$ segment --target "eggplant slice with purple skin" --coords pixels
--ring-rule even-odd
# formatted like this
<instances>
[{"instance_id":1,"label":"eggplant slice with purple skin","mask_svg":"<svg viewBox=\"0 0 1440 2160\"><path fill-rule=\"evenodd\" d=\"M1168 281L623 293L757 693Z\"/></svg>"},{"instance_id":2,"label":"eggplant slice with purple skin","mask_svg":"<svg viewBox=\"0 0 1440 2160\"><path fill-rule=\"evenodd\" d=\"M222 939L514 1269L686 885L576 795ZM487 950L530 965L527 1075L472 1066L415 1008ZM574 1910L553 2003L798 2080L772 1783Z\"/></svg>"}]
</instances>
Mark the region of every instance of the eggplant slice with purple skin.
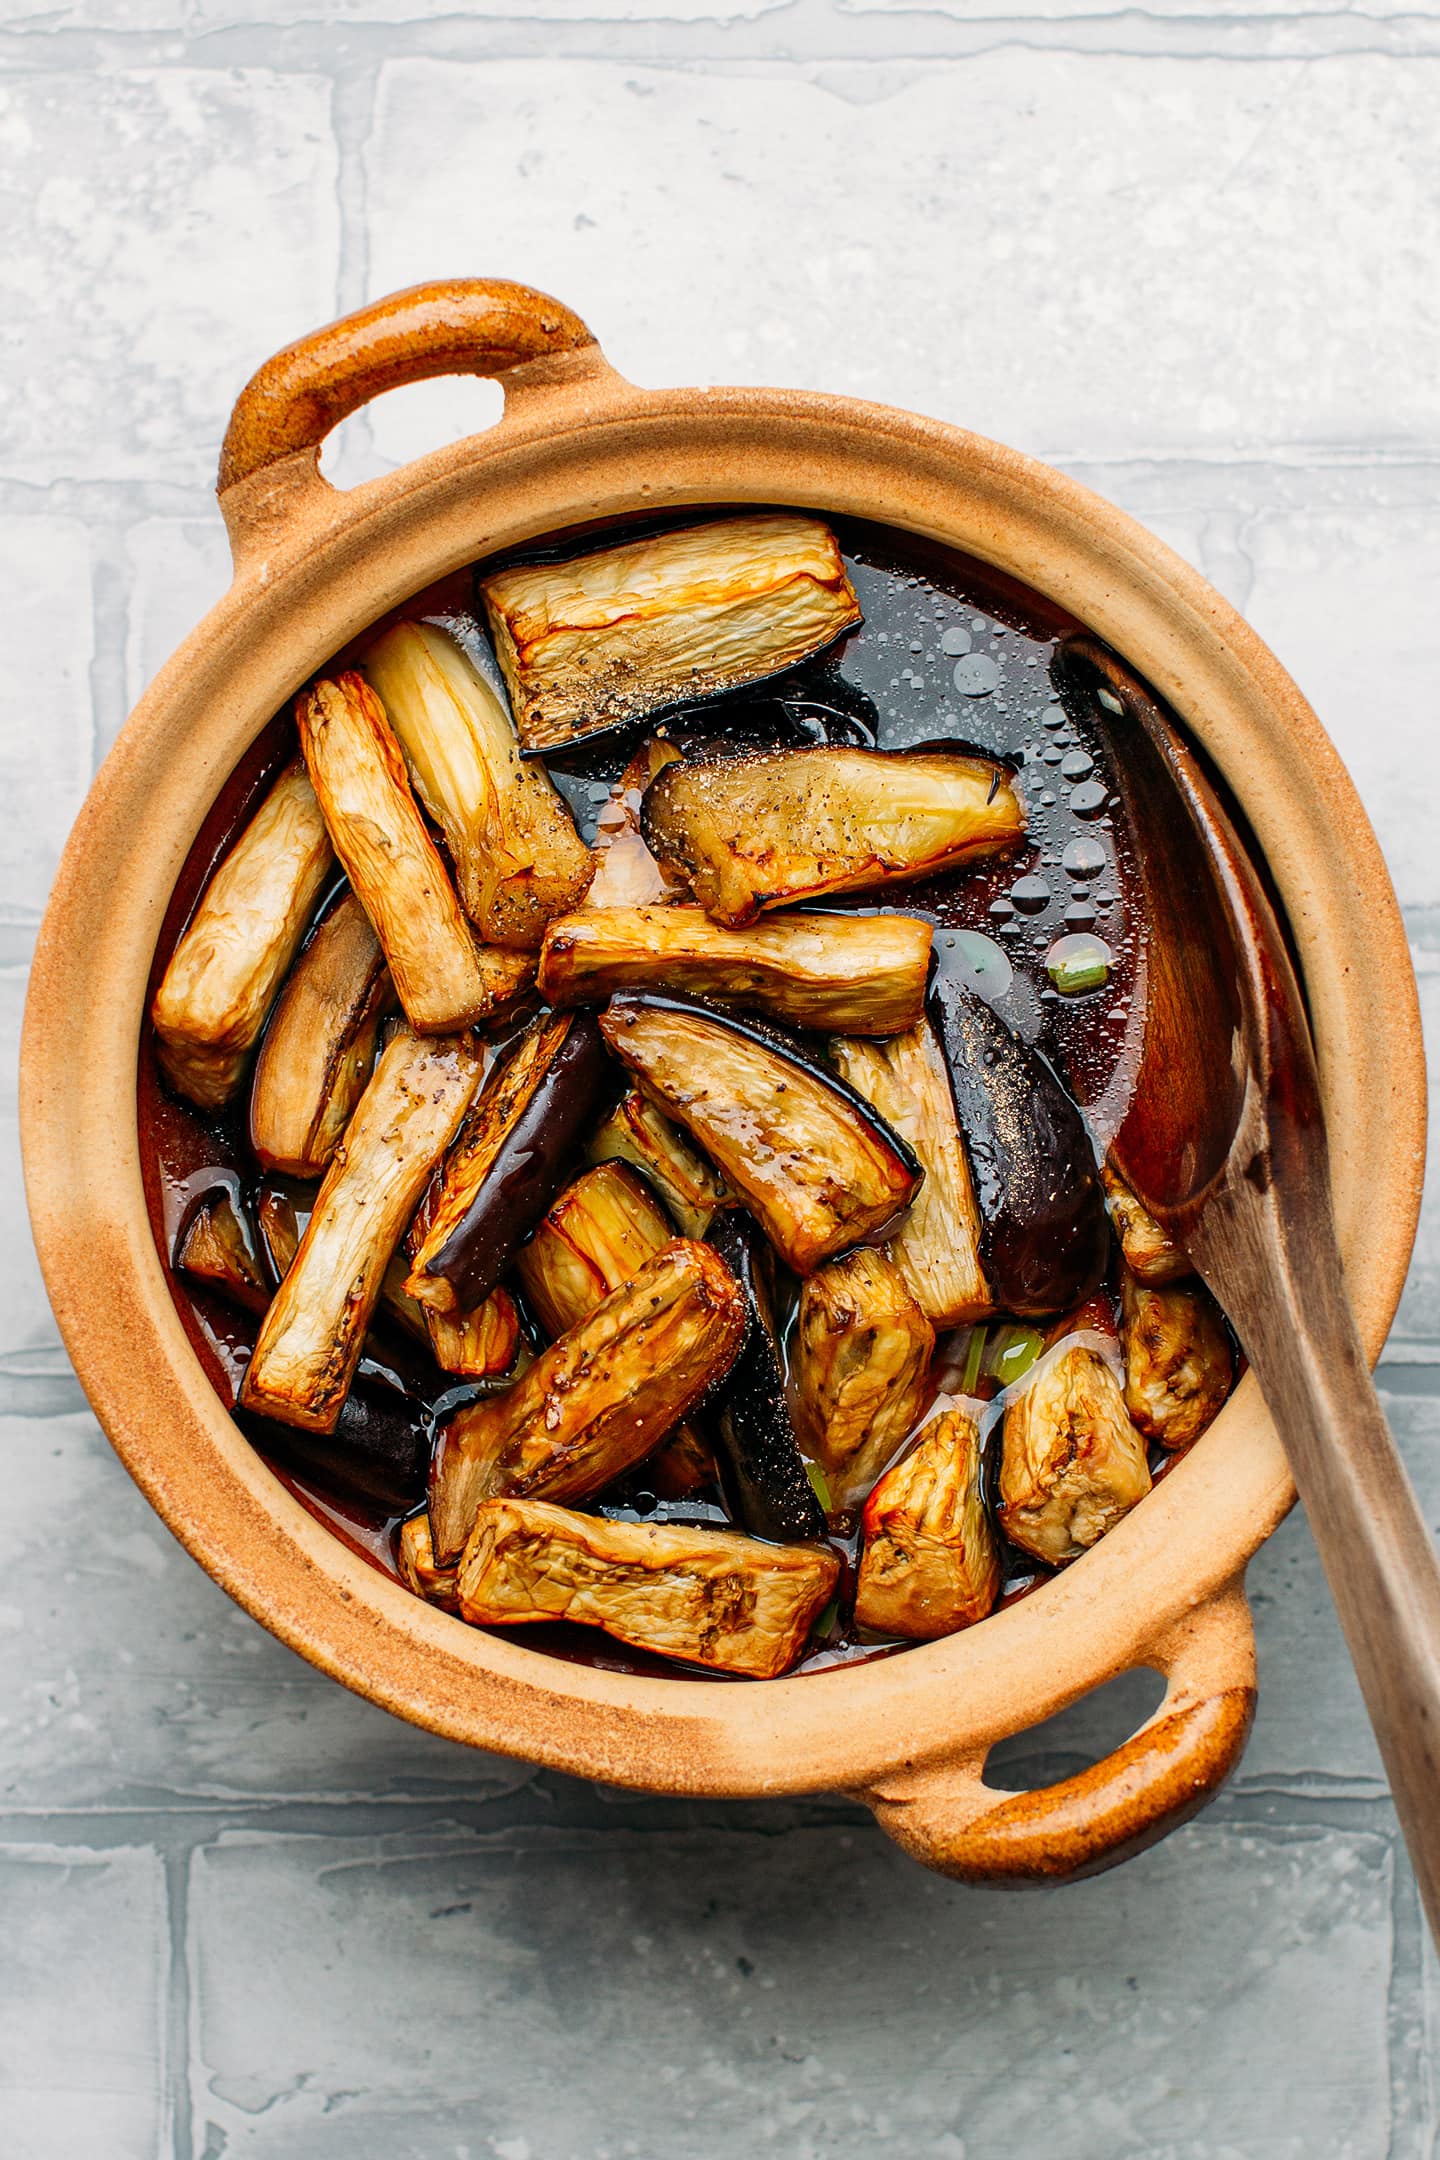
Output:
<instances>
[{"instance_id":1,"label":"eggplant slice with purple skin","mask_svg":"<svg viewBox=\"0 0 1440 2160\"><path fill-rule=\"evenodd\" d=\"M424 1495L431 1449L426 1425L411 1403L361 1383L349 1389L332 1433L304 1430L238 1409L235 1420L247 1437L302 1477L313 1479L359 1501L393 1513L413 1507Z\"/></svg>"},{"instance_id":2,"label":"eggplant slice with purple skin","mask_svg":"<svg viewBox=\"0 0 1440 2160\"><path fill-rule=\"evenodd\" d=\"M593 1134L587 1150L588 1161L598 1164L615 1160L632 1164L660 1195L683 1236L703 1239L716 1212L734 1201L726 1181L691 1145L689 1139L637 1088L629 1089Z\"/></svg>"},{"instance_id":3,"label":"eggplant slice with purple skin","mask_svg":"<svg viewBox=\"0 0 1440 2160\"><path fill-rule=\"evenodd\" d=\"M1081 1114L1045 1059L1013 1033L988 1005L950 975L940 975L932 989L931 1018L949 1063L956 1110L981 1217L980 1259L998 1310L1026 1317L1055 1313L1080 1303L1094 1291L1105 1273L1110 1251L1109 1224L1091 1142Z\"/></svg>"},{"instance_id":4,"label":"eggplant slice with purple skin","mask_svg":"<svg viewBox=\"0 0 1440 2160\"><path fill-rule=\"evenodd\" d=\"M476 1625L512 1625L565 1619L601 1629L623 1642L691 1663L754 1678L773 1678L795 1663L838 1580L839 1558L827 1549L766 1545L726 1530L612 1521L542 1502L497 1498L483 1502L457 1574L460 1616Z\"/></svg>"},{"instance_id":5,"label":"eggplant slice with purple skin","mask_svg":"<svg viewBox=\"0 0 1440 2160\"><path fill-rule=\"evenodd\" d=\"M989 759L954 753L895 753L827 746L669 765L648 788L640 814L644 838L663 869L687 875L696 898L715 922L742 929L764 911L831 894L866 891L921 879L1011 849L1024 837L1025 811L1006 768Z\"/></svg>"},{"instance_id":6,"label":"eggplant slice with purple skin","mask_svg":"<svg viewBox=\"0 0 1440 2160\"><path fill-rule=\"evenodd\" d=\"M598 1004L622 990L655 988L719 999L802 1028L859 1036L889 1037L915 1025L923 1014L933 935L929 924L909 915L795 911L739 931L718 926L696 905L587 907L550 923L542 948L539 973L540 994L554 1006Z\"/></svg>"},{"instance_id":7,"label":"eggplant slice with purple skin","mask_svg":"<svg viewBox=\"0 0 1440 2160\"><path fill-rule=\"evenodd\" d=\"M720 1218L709 1241L741 1285L747 1308L745 1335L739 1354L707 1406L707 1422L716 1439L724 1483L729 1489L740 1526L755 1536L779 1542L824 1538L826 1522L794 1434L773 1315L773 1287L767 1279L769 1254L754 1224L743 1214L731 1211Z\"/></svg>"},{"instance_id":8,"label":"eggplant slice with purple skin","mask_svg":"<svg viewBox=\"0 0 1440 2160\"><path fill-rule=\"evenodd\" d=\"M628 993L614 997L599 1023L610 1049L689 1133L745 1201L786 1263L801 1277L851 1245L879 1240L913 1199L923 1173L911 1149L863 1098L824 1066L803 1041L783 1030L680 996Z\"/></svg>"},{"instance_id":9,"label":"eggplant slice with purple skin","mask_svg":"<svg viewBox=\"0 0 1440 2160\"><path fill-rule=\"evenodd\" d=\"M540 1016L486 1081L427 1201L405 1288L420 1302L449 1312L473 1308L497 1286L521 1242L560 1190L568 1157L589 1118L602 1082L606 1059L594 1016L581 1011Z\"/></svg>"}]
</instances>

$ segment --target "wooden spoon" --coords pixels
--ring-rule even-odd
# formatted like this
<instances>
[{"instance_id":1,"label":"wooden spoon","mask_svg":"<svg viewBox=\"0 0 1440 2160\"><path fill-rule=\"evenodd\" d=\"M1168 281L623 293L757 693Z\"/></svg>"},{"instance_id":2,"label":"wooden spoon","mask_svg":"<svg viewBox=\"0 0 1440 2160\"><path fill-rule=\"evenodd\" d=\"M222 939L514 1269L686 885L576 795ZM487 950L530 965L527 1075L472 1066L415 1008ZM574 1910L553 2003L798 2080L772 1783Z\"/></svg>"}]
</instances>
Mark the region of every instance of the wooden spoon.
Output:
<instances>
[{"instance_id":1,"label":"wooden spoon","mask_svg":"<svg viewBox=\"0 0 1440 2160\"><path fill-rule=\"evenodd\" d=\"M1299 986L1272 906L1234 827L1196 760L1145 688L1097 642L1073 639L1056 663L1065 701L1097 725L1110 752L1138 852L1146 918L1144 1021L1133 1094L1110 1148L1120 1175L1190 1258L1227 1313L1258 1376L1313 1531L1384 1761L1432 1931L1440 1941L1440 1568L1413 1490L1375 1395L1348 1302L1333 1218L1326 1139L1313 1051Z\"/></svg>"}]
</instances>

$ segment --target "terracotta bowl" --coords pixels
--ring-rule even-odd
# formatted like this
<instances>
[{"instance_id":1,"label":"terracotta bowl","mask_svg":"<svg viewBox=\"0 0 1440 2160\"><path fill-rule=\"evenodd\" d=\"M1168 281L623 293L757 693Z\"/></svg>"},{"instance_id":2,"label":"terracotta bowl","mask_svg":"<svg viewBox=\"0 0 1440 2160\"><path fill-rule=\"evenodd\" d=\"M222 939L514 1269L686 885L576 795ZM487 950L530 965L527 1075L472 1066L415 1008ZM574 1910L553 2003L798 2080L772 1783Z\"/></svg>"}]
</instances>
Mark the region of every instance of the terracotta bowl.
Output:
<instances>
[{"instance_id":1,"label":"terracotta bowl","mask_svg":"<svg viewBox=\"0 0 1440 2160\"><path fill-rule=\"evenodd\" d=\"M872 404L783 390L639 390L611 370L585 326L560 304L518 286L464 281L404 293L303 340L264 366L239 399L220 462L220 496L236 564L232 589L156 679L105 763L71 837L39 940L26 1020L21 1111L35 1237L63 1338L99 1418L136 1482L196 1559L270 1631L351 1688L432 1731L603 1781L679 1794L733 1796L839 1790L864 1798L893 1837L924 1861L960 1878L1013 1882L1078 1875L1138 1850L1202 1806L1240 1756L1253 1710L1255 1655L1242 1571L1294 1499L1284 1458L1250 1377L1194 1450L1104 1542L1044 1588L971 1631L888 1660L760 1685L631 1677L558 1661L430 1609L342 1547L274 1478L219 1405L174 1309L147 1222L137 1141L136 1058L147 972L170 892L208 808L243 750L317 664L383 612L472 558L584 520L681 504L780 502L884 522L977 556L1051 596L1124 654L1171 702L1220 767L1264 848L1296 938L1318 1041L1339 1226L1362 1335L1373 1357L1393 1317L1411 1249L1420 1191L1425 1081L1413 978L1388 874L1354 790L1316 719L1271 653L1198 575L1114 507L1042 465L966 432ZM339 419L395 384L455 371L500 379L506 408L495 428L345 493L319 476L318 445ZM1160 1709L1121 1749L1081 1776L1034 1793L1003 1793L982 1780L989 1749L1136 1665L1166 1677Z\"/></svg>"}]
</instances>

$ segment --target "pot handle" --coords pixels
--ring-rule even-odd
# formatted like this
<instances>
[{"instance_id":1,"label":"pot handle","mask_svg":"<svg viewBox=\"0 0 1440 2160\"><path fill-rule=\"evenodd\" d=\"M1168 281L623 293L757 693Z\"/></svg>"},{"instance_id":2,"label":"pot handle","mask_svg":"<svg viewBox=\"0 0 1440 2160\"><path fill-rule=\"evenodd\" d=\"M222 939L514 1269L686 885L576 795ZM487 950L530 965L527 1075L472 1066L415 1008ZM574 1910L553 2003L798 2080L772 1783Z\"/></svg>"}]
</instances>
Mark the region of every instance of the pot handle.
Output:
<instances>
[{"instance_id":1,"label":"pot handle","mask_svg":"<svg viewBox=\"0 0 1440 2160\"><path fill-rule=\"evenodd\" d=\"M1166 1674L1167 1693L1151 1718L1123 1745L1090 1769L1050 1787L1022 1793L1003 1793L982 1781L987 1749L959 1761L921 1766L860 1794L886 1832L921 1863L962 1881L1009 1888L1073 1880L1095 1874L1144 1849L1198 1812L1218 1790L1242 1756L1256 1703L1253 1627L1241 1582L1228 1584L1146 1650L1143 1662Z\"/></svg>"},{"instance_id":2,"label":"pot handle","mask_svg":"<svg viewBox=\"0 0 1440 2160\"><path fill-rule=\"evenodd\" d=\"M252 502L237 520L243 499L225 500L241 487L253 498L262 476L301 487L316 482L319 447L334 427L372 398L402 385L452 373L502 379L519 369L534 370L528 382L606 369L591 330L569 309L535 289L503 280L463 279L430 282L393 294L303 337L265 362L239 394L226 433L219 466L218 492L232 526L252 523L261 505Z\"/></svg>"}]
</instances>

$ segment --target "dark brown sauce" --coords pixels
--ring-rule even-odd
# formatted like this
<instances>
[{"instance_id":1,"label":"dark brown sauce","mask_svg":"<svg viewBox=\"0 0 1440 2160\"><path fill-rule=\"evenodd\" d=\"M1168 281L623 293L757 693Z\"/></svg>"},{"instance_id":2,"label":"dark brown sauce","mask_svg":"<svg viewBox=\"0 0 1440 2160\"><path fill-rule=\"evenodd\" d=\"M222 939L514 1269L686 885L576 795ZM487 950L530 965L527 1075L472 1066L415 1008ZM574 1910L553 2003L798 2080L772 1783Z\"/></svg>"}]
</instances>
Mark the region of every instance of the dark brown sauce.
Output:
<instances>
[{"instance_id":1,"label":"dark brown sauce","mask_svg":"<svg viewBox=\"0 0 1440 2160\"><path fill-rule=\"evenodd\" d=\"M1020 1034L1047 1054L1080 1100L1109 1127L1107 1091L1124 1083L1127 1029L1137 1020L1134 862L1099 746L1058 702L1049 669L1058 641L1082 627L1049 601L981 563L875 525L835 520L865 624L829 654L754 693L834 717L883 750L941 741L974 747L1026 774L1028 842L1012 859L884 894L884 905L934 922L938 963L961 971ZM198 1197L220 1183L252 1202L259 1178L244 1138L244 1098L212 1118L170 1095L159 1079L150 1028L141 1033L137 1102L145 1191L153 1235L181 1321L220 1400L233 1411L257 1324L172 1268L176 1242ZM178 879L155 952L151 995L214 869L295 747L293 721L283 712L268 725L221 789ZM356 1501L285 1461L279 1433L263 1459L303 1506L349 1549L394 1578L398 1516ZM610 1671L675 1678L717 1678L615 1643L597 1631L560 1623L508 1631L529 1648ZM585 838L635 745L627 737L606 738L546 760ZM1050 985L1043 963L1054 938L1082 927L1103 937L1115 962L1104 989L1061 999ZM472 570L461 570L414 596L334 656L330 668L349 666L383 623L420 614L475 632ZM893 1655L907 1644L856 1639L841 1622L795 1669L803 1673ZM1001 1607L1029 1594L1050 1572L1006 1545ZM432 1401L414 1407L427 1426L436 1399L457 1397L457 1382L435 1370ZM837 1524L835 1542L853 1574L855 1528ZM572 549L592 527L557 536L531 554ZM1151 1475L1163 1476L1171 1459L1155 1449Z\"/></svg>"}]
</instances>

